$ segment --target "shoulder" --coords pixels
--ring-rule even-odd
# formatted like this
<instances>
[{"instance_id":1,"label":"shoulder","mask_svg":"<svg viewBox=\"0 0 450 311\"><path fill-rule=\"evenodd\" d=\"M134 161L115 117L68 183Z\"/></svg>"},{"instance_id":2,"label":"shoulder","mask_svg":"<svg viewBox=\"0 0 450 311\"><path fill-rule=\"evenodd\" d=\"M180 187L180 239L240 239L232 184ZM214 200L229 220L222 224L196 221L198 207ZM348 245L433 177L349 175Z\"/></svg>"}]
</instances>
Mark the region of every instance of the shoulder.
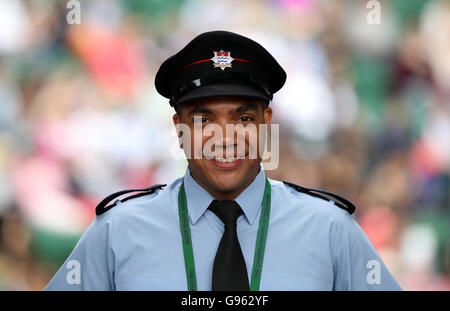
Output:
<instances>
[{"instance_id":1,"label":"shoulder","mask_svg":"<svg viewBox=\"0 0 450 311\"><path fill-rule=\"evenodd\" d=\"M351 222L353 219L352 215L355 209L355 207L350 201L339 195L323 190L303 187L289 182L269 179L271 186L273 196L272 201L283 205L283 209L290 214L296 214L298 213L306 217L310 216L315 219L332 220L342 223Z\"/></svg>"},{"instance_id":2,"label":"shoulder","mask_svg":"<svg viewBox=\"0 0 450 311\"><path fill-rule=\"evenodd\" d=\"M157 184L146 188L138 189L126 189L111 194L106 197L97 205L96 210L97 219L100 221L102 219L108 219L130 215L137 213L152 213L152 211L156 212L156 209L163 208L168 205L173 203L174 198L173 194L178 191L182 178L178 178L170 184Z\"/></svg>"}]
</instances>

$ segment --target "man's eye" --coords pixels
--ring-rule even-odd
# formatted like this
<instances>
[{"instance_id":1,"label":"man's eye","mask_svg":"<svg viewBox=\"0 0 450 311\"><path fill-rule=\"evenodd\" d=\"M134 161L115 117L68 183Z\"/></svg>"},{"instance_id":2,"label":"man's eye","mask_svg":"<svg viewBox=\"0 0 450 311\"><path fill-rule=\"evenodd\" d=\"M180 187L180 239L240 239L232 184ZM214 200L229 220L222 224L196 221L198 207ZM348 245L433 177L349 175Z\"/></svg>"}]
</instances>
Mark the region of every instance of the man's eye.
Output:
<instances>
[{"instance_id":1,"label":"man's eye","mask_svg":"<svg viewBox=\"0 0 450 311\"><path fill-rule=\"evenodd\" d=\"M251 121L254 119L251 117L247 116L243 116L239 118L240 121L245 122Z\"/></svg>"},{"instance_id":2,"label":"man's eye","mask_svg":"<svg viewBox=\"0 0 450 311\"><path fill-rule=\"evenodd\" d=\"M209 121L210 120L206 117L205 117L198 116L194 117L194 122L203 123L205 123Z\"/></svg>"}]
</instances>

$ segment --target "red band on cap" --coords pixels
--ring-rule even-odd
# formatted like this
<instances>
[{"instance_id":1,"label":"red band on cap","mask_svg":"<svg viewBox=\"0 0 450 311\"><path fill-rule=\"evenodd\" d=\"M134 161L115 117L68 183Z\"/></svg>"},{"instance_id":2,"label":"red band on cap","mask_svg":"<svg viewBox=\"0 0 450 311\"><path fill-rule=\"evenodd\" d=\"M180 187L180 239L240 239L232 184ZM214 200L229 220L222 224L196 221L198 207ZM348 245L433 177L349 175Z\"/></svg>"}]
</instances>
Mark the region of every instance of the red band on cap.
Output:
<instances>
[{"instance_id":1,"label":"red band on cap","mask_svg":"<svg viewBox=\"0 0 450 311\"><path fill-rule=\"evenodd\" d=\"M178 74L185 69L193 65L204 62L209 61L211 61L211 59L202 59L186 65L180 69L173 75L169 81L169 84L172 84L173 81ZM258 64L248 60L237 58L233 58L233 60L249 63L250 63L257 66L263 70L269 78L269 79L271 78L270 75L266 69Z\"/></svg>"},{"instance_id":2,"label":"red band on cap","mask_svg":"<svg viewBox=\"0 0 450 311\"><path fill-rule=\"evenodd\" d=\"M192 66L192 65L208 61L212 60L210 59L202 59L204 60L200 60L187 65L178 70L171 78L169 81L169 82L171 85L173 81L176 76L182 71L188 67Z\"/></svg>"},{"instance_id":3,"label":"red band on cap","mask_svg":"<svg viewBox=\"0 0 450 311\"><path fill-rule=\"evenodd\" d=\"M238 58L234 58L234 60L236 60L244 62L250 63L257 66L262 70L263 70L266 75L267 75L270 80L271 78L271 77L268 71L262 66L254 62L247 60Z\"/></svg>"}]
</instances>

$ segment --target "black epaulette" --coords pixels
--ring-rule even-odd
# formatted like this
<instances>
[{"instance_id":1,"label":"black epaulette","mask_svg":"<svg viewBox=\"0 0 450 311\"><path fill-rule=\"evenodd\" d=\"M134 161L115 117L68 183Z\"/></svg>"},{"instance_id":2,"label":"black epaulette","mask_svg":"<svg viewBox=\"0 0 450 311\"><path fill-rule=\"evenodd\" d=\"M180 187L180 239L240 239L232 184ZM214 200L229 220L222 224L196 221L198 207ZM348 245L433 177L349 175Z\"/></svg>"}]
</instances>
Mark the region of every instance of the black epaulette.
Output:
<instances>
[{"instance_id":1,"label":"black epaulette","mask_svg":"<svg viewBox=\"0 0 450 311\"><path fill-rule=\"evenodd\" d=\"M331 197L340 201L340 202L333 200L335 204L336 205L341 208L345 210L350 214L353 214L355 210L355 207L351 202L344 198L336 194L323 190L317 189L307 188L285 181L283 181L283 183L293 188L299 192L305 193L310 195L316 197L329 201L331 201L332 200L325 196L326 195Z\"/></svg>"},{"instance_id":2,"label":"black epaulette","mask_svg":"<svg viewBox=\"0 0 450 311\"><path fill-rule=\"evenodd\" d=\"M116 206L119 201L124 202L130 199L150 194L154 193L156 189L161 189L167 185L165 184L158 184L147 188L137 189L131 189L119 191L112 194L111 194L102 200L96 207L95 211L97 216L102 214L104 213L113 207ZM121 200L116 200L113 204L106 206L110 201L118 197L127 193L133 192L137 192L135 191L143 192L125 198Z\"/></svg>"}]
</instances>

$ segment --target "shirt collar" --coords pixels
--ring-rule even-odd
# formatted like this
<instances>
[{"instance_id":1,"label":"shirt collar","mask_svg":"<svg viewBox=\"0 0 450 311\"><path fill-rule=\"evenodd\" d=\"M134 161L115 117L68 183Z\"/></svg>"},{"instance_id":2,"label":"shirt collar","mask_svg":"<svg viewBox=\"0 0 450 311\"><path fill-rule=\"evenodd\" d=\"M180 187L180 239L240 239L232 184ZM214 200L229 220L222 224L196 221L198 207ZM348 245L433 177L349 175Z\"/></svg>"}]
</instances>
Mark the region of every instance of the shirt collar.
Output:
<instances>
[{"instance_id":1,"label":"shirt collar","mask_svg":"<svg viewBox=\"0 0 450 311\"><path fill-rule=\"evenodd\" d=\"M259 172L253 181L245 190L241 192L235 200L241 207L248 222L252 225L261 207L265 186L265 182L266 176L263 168L261 164ZM184 185L186 193L186 198L190 219L193 224L195 224L209 206L212 201L216 198L196 182L191 175L188 166L184 179Z\"/></svg>"}]
</instances>

